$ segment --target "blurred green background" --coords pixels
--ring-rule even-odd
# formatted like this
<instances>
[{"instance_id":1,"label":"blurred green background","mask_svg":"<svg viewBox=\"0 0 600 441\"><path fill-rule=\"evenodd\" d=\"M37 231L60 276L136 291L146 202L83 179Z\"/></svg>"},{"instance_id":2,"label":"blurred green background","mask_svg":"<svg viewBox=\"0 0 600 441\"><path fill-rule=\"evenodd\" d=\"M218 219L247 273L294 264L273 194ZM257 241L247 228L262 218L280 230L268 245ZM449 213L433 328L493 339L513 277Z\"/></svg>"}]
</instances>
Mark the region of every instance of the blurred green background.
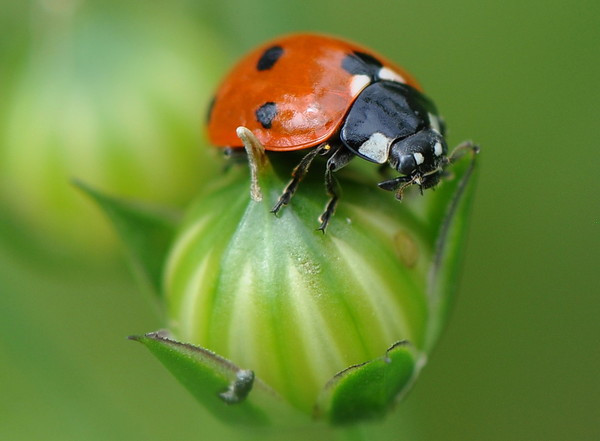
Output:
<instances>
[{"instance_id":1,"label":"blurred green background","mask_svg":"<svg viewBox=\"0 0 600 441\"><path fill-rule=\"evenodd\" d=\"M297 0L158 1L8 0L0 4L0 440L98 440L281 439L283 435L235 431L213 420L148 352L124 338L162 327L161 318L136 286L115 237L100 213L68 184L74 176L106 191L151 202L182 206L219 167L200 130L204 106L222 74L238 56L262 41L290 31L313 30L340 35L376 49L413 72L442 111L449 127L451 145L469 137L482 145L479 181L460 292L450 325L412 393L383 424L366 428L371 440L600 440L600 246L599 149L594 133L600 113L600 4L596 1L482 1ZM298 439L317 435L300 431Z\"/></svg>"}]
</instances>

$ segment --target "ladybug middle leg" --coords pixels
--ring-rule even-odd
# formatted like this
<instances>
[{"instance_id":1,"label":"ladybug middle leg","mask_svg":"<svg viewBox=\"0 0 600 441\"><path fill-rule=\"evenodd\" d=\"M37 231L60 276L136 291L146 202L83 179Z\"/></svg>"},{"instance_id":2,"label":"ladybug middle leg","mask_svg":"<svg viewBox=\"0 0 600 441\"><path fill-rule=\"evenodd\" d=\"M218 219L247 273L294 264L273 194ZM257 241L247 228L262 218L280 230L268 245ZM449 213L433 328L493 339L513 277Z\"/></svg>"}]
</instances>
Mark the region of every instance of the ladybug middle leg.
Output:
<instances>
[{"instance_id":1,"label":"ladybug middle leg","mask_svg":"<svg viewBox=\"0 0 600 441\"><path fill-rule=\"evenodd\" d=\"M287 205L296 191L299 184L306 174L313 160L320 154L327 153L331 148L328 143L324 143L311 150L308 154L306 154L292 172L292 178L284 190L276 204L275 204L271 210L272 213L277 214L283 205Z\"/></svg>"},{"instance_id":2,"label":"ladybug middle leg","mask_svg":"<svg viewBox=\"0 0 600 441\"><path fill-rule=\"evenodd\" d=\"M334 213L341 192L339 184L332 173L342 168L350 162L350 160L354 158L355 154L340 144L335 149L329 158L326 165L325 182L327 192L330 197L324 211L319 217L320 225L317 230L324 232L331 217Z\"/></svg>"}]
</instances>

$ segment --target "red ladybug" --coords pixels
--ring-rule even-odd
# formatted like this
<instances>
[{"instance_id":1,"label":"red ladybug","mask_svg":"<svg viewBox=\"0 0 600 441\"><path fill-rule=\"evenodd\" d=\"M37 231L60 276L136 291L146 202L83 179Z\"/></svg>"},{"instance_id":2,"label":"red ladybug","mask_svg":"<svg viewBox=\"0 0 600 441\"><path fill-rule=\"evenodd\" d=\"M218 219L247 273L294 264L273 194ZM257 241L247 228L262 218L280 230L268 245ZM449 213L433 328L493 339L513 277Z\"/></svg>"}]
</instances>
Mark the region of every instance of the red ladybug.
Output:
<instances>
[{"instance_id":1,"label":"red ladybug","mask_svg":"<svg viewBox=\"0 0 600 441\"><path fill-rule=\"evenodd\" d=\"M331 198L319 219L321 223L319 229L324 230L335 209L339 192L333 173L343 167L355 156L380 164L387 163L401 175L378 184L381 188L395 192L399 200L405 187L416 184L422 189L432 187L437 183L448 160L443 124L433 103L424 95L420 86L409 73L375 53L352 43L324 35L296 34L277 39L258 48L247 55L235 66L218 89L208 113L208 135L211 142L220 147L243 148L235 130L240 126L248 127L269 152L310 149L293 172L293 177L273 209L274 213L288 203L314 158L319 155L327 158L325 178L327 191Z\"/></svg>"}]
</instances>

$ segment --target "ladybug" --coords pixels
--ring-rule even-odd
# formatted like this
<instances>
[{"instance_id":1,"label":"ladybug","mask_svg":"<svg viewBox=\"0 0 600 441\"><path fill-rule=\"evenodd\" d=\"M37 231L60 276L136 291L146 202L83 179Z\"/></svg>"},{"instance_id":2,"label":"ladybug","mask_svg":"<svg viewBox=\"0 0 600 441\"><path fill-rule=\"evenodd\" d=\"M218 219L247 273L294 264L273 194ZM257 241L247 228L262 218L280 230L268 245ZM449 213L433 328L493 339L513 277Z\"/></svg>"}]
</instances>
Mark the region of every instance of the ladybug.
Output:
<instances>
[{"instance_id":1,"label":"ladybug","mask_svg":"<svg viewBox=\"0 0 600 441\"><path fill-rule=\"evenodd\" d=\"M333 174L356 156L377 164L389 164L400 176L378 183L380 188L396 192L396 197L401 200L404 189L414 184L422 190L437 185L448 159L443 123L432 101L425 96L421 87L409 73L377 54L358 45L330 36L302 33L282 37L259 47L244 57L231 71L217 90L208 112L208 137L212 144L234 151L243 147L235 131L241 125L251 130L267 151L282 152L308 150L292 174L292 179L271 211L277 213L283 205L287 205L316 156L326 157L325 185L330 198L321 216L319 229L324 231L335 209L339 196L339 186Z\"/></svg>"}]
</instances>

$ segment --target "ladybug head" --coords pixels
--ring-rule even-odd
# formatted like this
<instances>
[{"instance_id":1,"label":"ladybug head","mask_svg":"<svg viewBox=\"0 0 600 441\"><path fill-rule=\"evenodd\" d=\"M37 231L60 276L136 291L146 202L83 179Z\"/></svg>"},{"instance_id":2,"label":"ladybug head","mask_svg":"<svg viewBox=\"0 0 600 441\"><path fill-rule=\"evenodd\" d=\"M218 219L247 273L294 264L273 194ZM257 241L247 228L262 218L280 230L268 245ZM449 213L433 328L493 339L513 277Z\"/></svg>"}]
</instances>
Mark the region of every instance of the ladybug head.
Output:
<instances>
[{"instance_id":1,"label":"ladybug head","mask_svg":"<svg viewBox=\"0 0 600 441\"><path fill-rule=\"evenodd\" d=\"M408 137L395 141L391 147L388 160L391 167L406 176L414 177L417 183L430 175L437 175L446 161L447 145L442 135L434 129L427 129L418 132ZM425 179L424 182L433 182L430 186L435 185L436 179Z\"/></svg>"}]
</instances>

